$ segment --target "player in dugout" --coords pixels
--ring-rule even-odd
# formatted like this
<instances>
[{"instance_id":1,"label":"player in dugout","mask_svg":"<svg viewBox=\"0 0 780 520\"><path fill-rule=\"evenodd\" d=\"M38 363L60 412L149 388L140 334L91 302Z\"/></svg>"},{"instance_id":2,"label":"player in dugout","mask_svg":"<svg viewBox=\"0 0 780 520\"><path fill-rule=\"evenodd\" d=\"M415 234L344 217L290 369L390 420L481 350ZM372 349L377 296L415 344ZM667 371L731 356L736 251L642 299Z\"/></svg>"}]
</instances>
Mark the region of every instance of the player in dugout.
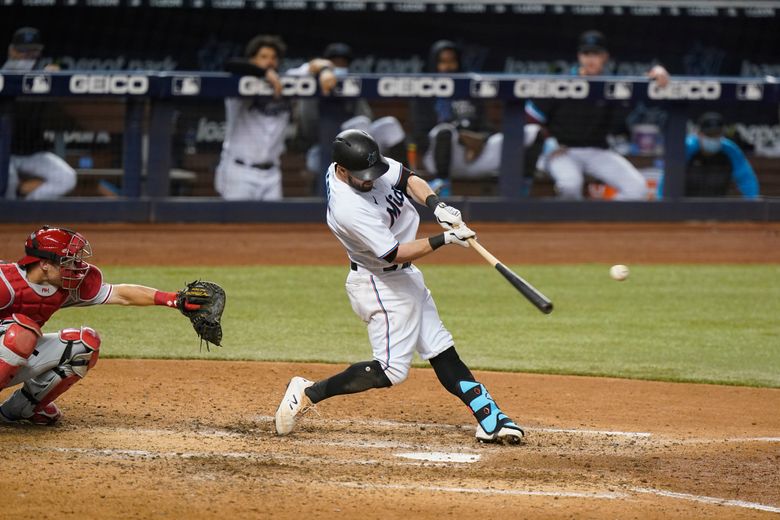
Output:
<instances>
[{"instance_id":1,"label":"player in dugout","mask_svg":"<svg viewBox=\"0 0 780 520\"><path fill-rule=\"evenodd\" d=\"M724 119L718 112L706 112L697 119L698 132L686 136L686 158L685 189L684 193L686 197L725 197L734 184L744 199L757 199L759 195L759 184L756 174L743 152L734 141L724 136ZM658 198L662 197L664 186L662 177L658 187Z\"/></svg>"},{"instance_id":2,"label":"player in dugout","mask_svg":"<svg viewBox=\"0 0 780 520\"><path fill-rule=\"evenodd\" d=\"M578 200L583 198L584 177L585 173L617 190L615 200L644 200L648 198L647 182L639 171L624 157L609 148L607 136L627 133L626 118L629 114L629 108L615 102L611 103L600 102L594 103L575 100L555 100L541 99L527 102L525 110L530 122L539 123L545 128L549 136L545 141L542 154L537 163L538 168L549 173L554 182L557 195L560 199ZM605 75L610 58L605 37L600 31L590 30L580 34L577 51L578 64L571 73L585 77ZM647 73L648 77L662 87L669 82L669 74L662 65L654 65Z\"/></svg>"},{"instance_id":3,"label":"player in dugout","mask_svg":"<svg viewBox=\"0 0 780 520\"><path fill-rule=\"evenodd\" d=\"M63 118L61 114L57 114L57 105L32 99L17 99L13 105L13 131L8 183L4 196L9 199L44 200L55 199L67 194L77 185L77 172L62 158L49 151L50 144L44 141L44 123L50 128L62 123ZM39 69L44 46L39 30L32 27L23 27L15 31L8 48L8 60L1 66L0 71L19 72L27 72ZM49 64L43 68L43 72L55 72L59 70L59 65Z\"/></svg>"}]
</instances>

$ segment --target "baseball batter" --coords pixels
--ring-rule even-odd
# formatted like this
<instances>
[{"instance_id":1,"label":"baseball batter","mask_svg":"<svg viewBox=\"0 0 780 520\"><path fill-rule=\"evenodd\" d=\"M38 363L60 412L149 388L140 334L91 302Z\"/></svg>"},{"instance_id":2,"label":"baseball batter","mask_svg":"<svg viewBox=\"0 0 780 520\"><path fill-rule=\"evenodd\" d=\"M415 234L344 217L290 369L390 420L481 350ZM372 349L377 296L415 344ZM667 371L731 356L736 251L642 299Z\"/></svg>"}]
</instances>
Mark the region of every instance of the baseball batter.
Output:
<instances>
[{"instance_id":1,"label":"baseball batter","mask_svg":"<svg viewBox=\"0 0 780 520\"><path fill-rule=\"evenodd\" d=\"M324 380L313 382L300 377L293 377L275 415L275 429L280 436L292 432L297 417L313 405L330 397L400 384L407 378L414 352L430 362L441 384L470 408L478 422L476 436L482 442L520 443L524 431L501 411L484 386L476 380L456 352L452 336L442 323L430 292L425 285L422 273L411 263L448 243L468 247L467 240L476 234L464 224L459 211L440 202L426 182L396 161L382 157L375 139L360 130L345 130L338 135L333 144L333 161L326 174L328 202L327 219L329 227L348 253L350 265L346 288L353 310L366 323L374 360L354 364L342 372ZM416 239L419 216L410 199L430 207L446 232L428 238Z\"/></svg>"},{"instance_id":2,"label":"baseball batter","mask_svg":"<svg viewBox=\"0 0 780 520\"><path fill-rule=\"evenodd\" d=\"M28 422L40 425L53 425L63 415L54 400L83 378L98 360L101 338L91 327L67 328L54 333L43 334L41 328L56 311L65 307L109 304L143 306L156 305L193 310L198 307L174 292L162 292L148 287L127 284L113 285L105 282L99 269L85 261L91 254L90 244L81 234L67 229L44 227L30 234L25 243L25 256L16 263L0 263L0 390L22 383L0 406L0 422Z\"/></svg>"},{"instance_id":3,"label":"baseball batter","mask_svg":"<svg viewBox=\"0 0 780 520\"><path fill-rule=\"evenodd\" d=\"M256 74L268 81L275 91L275 97L270 99L252 98L229 98L225 99L226 131L220 161L215 174L215 189L224 199L278 200L282 198L282 173L280 167L280 158L285 150L285 136L290 121L291 105L290 100L281 98L282 85L277 69L286 47L282 40L274 36L262 35L254 38L247 45L245 53L252 74ZM335 76L331 69L326 71L328 60L316 59L288 71L284 75L293 76L318 74L321 90L327 93L335 86Z\"/></svg>"}]
</instances>

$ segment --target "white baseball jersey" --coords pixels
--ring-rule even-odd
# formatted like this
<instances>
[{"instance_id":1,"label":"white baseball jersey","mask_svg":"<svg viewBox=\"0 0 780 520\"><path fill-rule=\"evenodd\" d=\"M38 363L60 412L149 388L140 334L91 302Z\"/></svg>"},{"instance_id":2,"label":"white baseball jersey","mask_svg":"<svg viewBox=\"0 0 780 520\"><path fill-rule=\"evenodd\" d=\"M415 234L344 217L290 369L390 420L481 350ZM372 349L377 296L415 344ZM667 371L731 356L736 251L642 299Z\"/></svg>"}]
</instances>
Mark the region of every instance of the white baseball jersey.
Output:
<instances>
[{"instance_id":1,"label":"white baseball jersey","mask_svg":"<svg viewBox=\"0 0 780 520\"><path fill-rule=\"evenodd\" d=\"M232 98L225 98L226 127L221 156L215 178L215 190L227 199L277 200L282 197L280 158L284 152L286 132L290 121L291 103L288 99ZM285 75L301 76L308 73L308 62L287 71Z\"/></svg>"},{"instance_id":2,"label":"white baseball jersey","mask_svg":"<svg viewBox=\"0 0 780 520\"><path fill-rule=\"evenodd\" d=\"M350 260L367 269L380 270L391 265L387 260L401 243L413 241L416 237L419 220L417 210L402 189L410 172L404 169L402 164L392 159L386 158L390 166L387 172L375 181L373 189L368 192L359 192L335 176L335 163L330 165L326 177L328 203L327 222L330 228L347 251Z\"/></svg>"},{"instance_id":3,"label":"white baseball jersey","mask_svg":"<svg viewBox=\"0 0 780 520\"><path fill-rule=\"evenodd\" d=\"M373 189L368 192L360 192L336 177L334 164L330 166L326 175L328 202L327 222L332 231L345 248L350 259L356 266L350 269L346 284L347 292L354 312L366 323L374 357L381 365L388 379L394 384L399 384L406 378L415 352L424 360L432 359L454 344L452 336L442 323L430 292L425 285L423 275L416 267L393 264L387 261L401 244L415 240L420 217L405 192L405 184L410 173L398 162L388 158L390 169L375 181Z\"/></svg>"}]
</instances>

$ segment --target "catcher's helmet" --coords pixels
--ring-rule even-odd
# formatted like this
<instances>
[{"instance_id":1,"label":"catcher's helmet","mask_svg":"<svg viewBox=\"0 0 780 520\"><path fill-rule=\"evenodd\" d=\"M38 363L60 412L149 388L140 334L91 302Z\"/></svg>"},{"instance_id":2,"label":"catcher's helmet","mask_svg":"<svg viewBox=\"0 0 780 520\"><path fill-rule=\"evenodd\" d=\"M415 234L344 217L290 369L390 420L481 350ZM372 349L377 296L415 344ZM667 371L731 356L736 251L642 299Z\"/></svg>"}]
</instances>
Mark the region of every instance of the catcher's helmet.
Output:
<instances>
[{"instance_id":1,"label":"catcher's helmet","mask_svg":"<svg viewBox=\"0 0 780 520\"><path fill-rule=\"evenodd\" d=\"M380 152L378 144L369 134L361 130L349 129L338 134L333 143L333 161L347 169L352 177L364 181L373 181L382 176L389 168L389 164Z\"/></svg>"},{"instance_id":2,"label":"catcher's helmet","mask_svg":"<svg viewBox=\"0 0 780 520\"><path fill-rule=\"evenodd\" d=\"M43 259L49 260L60 266L61 271L62 285L64 289L76 289L81 283L89 268L89 264L82 260L92 255L89 243L81 234L64 228L52 228L44 225L42 228L32 233L25 242L25 256L17 262L21 266L27 266Z\"/></svg>"}]
</instances>

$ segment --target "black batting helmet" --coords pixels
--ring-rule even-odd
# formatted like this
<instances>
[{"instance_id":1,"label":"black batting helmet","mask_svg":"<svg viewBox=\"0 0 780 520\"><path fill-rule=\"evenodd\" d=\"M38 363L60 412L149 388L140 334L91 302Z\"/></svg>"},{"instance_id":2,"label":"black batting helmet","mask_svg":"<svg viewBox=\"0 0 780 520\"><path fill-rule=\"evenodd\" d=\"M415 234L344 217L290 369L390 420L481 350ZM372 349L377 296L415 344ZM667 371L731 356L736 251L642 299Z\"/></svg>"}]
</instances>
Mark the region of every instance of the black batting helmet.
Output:
<instances>
[{"instance_id":1,"label":"black batting helmet","mask_svg":"<svg viewBox=\"0 0 780 520\"><path fill-rule=\"evenodd\" d=\"M349 129L338 134L333 143L333 161L347 169L352 177L365 181L373 181L382 176L389 168L389 164L380 152L378 144L369 134L361 130Z\"/></svg>"}]
</instances>

